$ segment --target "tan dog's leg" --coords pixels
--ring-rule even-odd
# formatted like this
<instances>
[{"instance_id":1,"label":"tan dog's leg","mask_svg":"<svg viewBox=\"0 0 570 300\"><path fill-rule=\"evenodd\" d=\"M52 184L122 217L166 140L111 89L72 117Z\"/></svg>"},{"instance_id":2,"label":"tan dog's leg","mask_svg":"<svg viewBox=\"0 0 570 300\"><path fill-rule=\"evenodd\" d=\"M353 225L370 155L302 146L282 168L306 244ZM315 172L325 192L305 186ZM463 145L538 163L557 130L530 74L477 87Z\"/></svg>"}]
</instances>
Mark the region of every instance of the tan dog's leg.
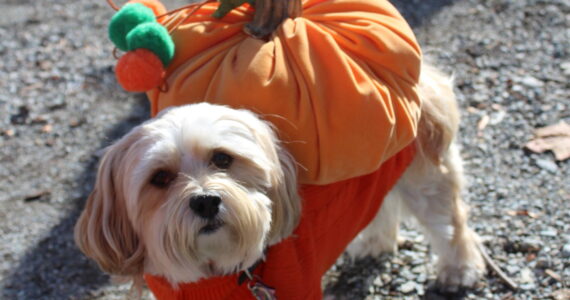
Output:
<instances>
[{"instance_id":1,"label":"tan dog's leg","mask_svg":"<svg viewBox=\"0 0 570 300\"><path fill-rule=\"evenodd\" d=\"M441 287L449 291L455 291L461 286L472 287L482 275L485 268L484 262L477 246L477 236L467 225L467 208L461 197L463 178L462 162L457 147L453 142L459 124L459 114L452 87L452 80L442 74L432 67L423 65L419 91L423 101L422 114L418 130L418 137L416 142L418 153L412 164L386 198L381 209L373 222L361 232L348 248L349 255L359 257L370 255L377 255L383 252L393 252L397 246L397 235L402 212L415 216L431 243L434 252L438 257L438 281Z\"/></svg>"},{"instance_id":2,"label":"tan dog's leg","mask_svg":"<svg viewBox=\"0 0 570 300\"><path fill-rule=\"evenodd\" d=\"M418 153L414 161L399 182L396 188L402 196L404 206L409 213L415 216L425 230L435 254L439 257L438 262L439 271L438 282L445 289L451 291L457 290L461 286L473 286L482 275L485 265L477 245L477 236L468 226L468 209L461 197L463 185L463 172L462 161L457 147L453 141L458 130L459 114L452 86L452 80L431 67L423 65L419 91L423 101L422 116L419 124L417 144Z\"/></svg>"},{"instance_id":3,"label":"tan dog's leg","mask_svg":"<svg viewBox=\"0 0 570 300\"><path fill-rule=\"evenodd\" d=\"M441 165L422 166L420 161L415 162L399 183L397 187L401 195L406 211L415 216L419 223L423 228L434 252L438 257L438 283L445 291L457 291L460 286L472 287L482 275L485 268L484 262L477 246L477 236L467 225L467 208L461 197L461 161L456 146L451 146Z\"/></svg>"}]
</instances>

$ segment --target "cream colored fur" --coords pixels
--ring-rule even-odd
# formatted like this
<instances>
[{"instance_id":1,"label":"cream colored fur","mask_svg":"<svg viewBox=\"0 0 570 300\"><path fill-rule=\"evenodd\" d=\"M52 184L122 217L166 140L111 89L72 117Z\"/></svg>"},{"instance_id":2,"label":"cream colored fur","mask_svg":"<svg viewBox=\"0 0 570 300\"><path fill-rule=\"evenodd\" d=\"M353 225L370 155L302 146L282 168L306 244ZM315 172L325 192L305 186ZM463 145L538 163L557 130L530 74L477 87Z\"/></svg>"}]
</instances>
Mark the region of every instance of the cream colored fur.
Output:
<instances>
[{"instance_id":1,"label":"cream colored fur","mask_svg":"<svg viewBox=\"0 0 570 300\"><path fill-rule=\"evenodd\" d=\"M101 162L95 187L75 228L75 239L81 250L99 264L101 268L109 273L136 278L145 273L164 276L172 283L195 282L202 278L233 273L246 269L262 257L264 249L290 235L298 223L301 209L297 188L295 163L288 153L281 148L270 126L249 112L203 103L166 110L157 117L137 127L108 149ZM191 210L189 203L192 196L217 192L222 200L217 219L225 224L207 235L201 232L209 222ZM151 185L151 179L158 170L167 170L177 177L166 188ZM226 171L211 165L212 156L217 150L233 156L233 163Z\"/></svg>"}]
</instances>

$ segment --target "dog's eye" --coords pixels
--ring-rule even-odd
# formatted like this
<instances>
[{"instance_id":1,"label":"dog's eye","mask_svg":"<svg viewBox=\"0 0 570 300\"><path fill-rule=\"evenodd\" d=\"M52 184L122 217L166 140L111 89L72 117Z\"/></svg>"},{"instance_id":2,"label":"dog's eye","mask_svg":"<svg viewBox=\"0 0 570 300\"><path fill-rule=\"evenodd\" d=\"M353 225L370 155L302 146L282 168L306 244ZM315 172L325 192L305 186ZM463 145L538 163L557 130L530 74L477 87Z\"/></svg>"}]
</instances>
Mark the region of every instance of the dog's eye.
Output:
<instances>
[{"instance_id":1,"label":"dog's eye","mask_svg":"<svg viewBox=\"0 0 570 300\"><path fill-rule=\"evenodd\" d=\"M157 170L152 176L150 183L155 186L161 188L167 187L176 177L176 174L173 173L165 170Z\"/></svg>"},{"instance_id":2,"label":"dog's eye","mask_svg":"<svg viewBox=\"0 0 570 300\"><path fill-rule=\"evenodd\" d=\"M213 157L212 155L211 163L220 169L228 169L231 165L233 161L233 158L229 155L225 153L221 152L214 152Z\"/></svg>"}]
</instances>

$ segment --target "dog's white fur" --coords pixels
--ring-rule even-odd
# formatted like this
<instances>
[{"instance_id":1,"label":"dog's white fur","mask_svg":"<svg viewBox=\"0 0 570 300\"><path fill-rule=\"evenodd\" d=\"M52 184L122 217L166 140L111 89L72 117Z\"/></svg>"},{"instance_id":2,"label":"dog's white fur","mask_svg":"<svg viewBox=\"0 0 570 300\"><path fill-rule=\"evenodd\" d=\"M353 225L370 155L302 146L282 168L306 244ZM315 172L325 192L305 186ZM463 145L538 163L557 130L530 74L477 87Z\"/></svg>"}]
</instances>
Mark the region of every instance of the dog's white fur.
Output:
<instances>
[{"instance_id":1,"label":"dog's white fur","mask_svg":"<svg viewBox=\"0 0 570 300\"><path fill-rule=\"evenodd\" d=\"M164 276L172 283L197 281L201 278L237 272L254 264L262 255L265 248L290 235L298 223L301 203L297 193L295 161L281 147L269 125L250 112L202 103L166 110L153 119L137 127L108 149L101 162L95 188L76 227L75 233L76 241L83 252L98 262L102 269L112 274L136 276L144 272ZM225 224L213 233L199 233L209 222L195 214L188 205L191 196L213 192L219 194L223 200L217 218ZM235 158L230 168L222 171L210 162L214 152L223 152ZM157 187L150 182L154 173L163 170L175 174L176 178L166 187Z\"/></svg>"},{"instance_id":2,"label":"dog's white fur","mask_svg":"<svg viewBox=\"0 0 570 300\"><path fill-rule=\"evenodd\" d=\"M290 235L298 223L301 211L301 203L297 191L295 162L281 146L270 125L248 111L202 103L168 109L136 128L108 149L100 164L96 185L75 228L75 239L81 250L109 273L126 276L140 277L144 273L165 276L171 283L194 282L201 278L232 273L248 268L263 256L263 250ZM459 116L450 80L431 67L424 65L419 89L423 105L416 144L419 151L413 163L387 197L377 217L351 244L348 250L354 256L372 255L395 250L401 212L405 210L417 217L431 241L435 253L439 255L439 283L450 288L473 285L483 272L484 264L476 245L476 234L467 227L467 210L460 197L462 178L461 160L453 140L458 128ZM190 209L189 200L192 196L212 192L221 195L222 201L217 219L225 224L214 232L204 233L200 231L209 223ZM234 161L228 169L219 169L211 163L214 152L223 152L233 157ZM157 171L166 171L176 177L165 188L150 183Z\"/></svg>"}]
</instances>

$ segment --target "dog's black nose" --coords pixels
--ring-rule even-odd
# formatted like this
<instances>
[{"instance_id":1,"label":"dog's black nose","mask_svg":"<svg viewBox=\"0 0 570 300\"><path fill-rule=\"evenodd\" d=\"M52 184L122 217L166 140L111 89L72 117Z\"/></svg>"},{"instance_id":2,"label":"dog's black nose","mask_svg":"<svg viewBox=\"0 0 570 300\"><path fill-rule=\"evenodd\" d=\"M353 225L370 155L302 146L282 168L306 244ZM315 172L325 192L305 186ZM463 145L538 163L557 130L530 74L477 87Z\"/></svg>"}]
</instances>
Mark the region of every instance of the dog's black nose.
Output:
<instances>
[{"instance_id":1,"label":"dog's black nose","mask_svg":"<svg viewBox=\"0 0 570 300\"><path fill-rule=\"evenodd\" d=\"M221 197L214 195L195 195L190 198L190 208L197 214L202 218L211 219L217 215L219 211L219 206L221 202Z\"/></svg>"}]
</instances>

